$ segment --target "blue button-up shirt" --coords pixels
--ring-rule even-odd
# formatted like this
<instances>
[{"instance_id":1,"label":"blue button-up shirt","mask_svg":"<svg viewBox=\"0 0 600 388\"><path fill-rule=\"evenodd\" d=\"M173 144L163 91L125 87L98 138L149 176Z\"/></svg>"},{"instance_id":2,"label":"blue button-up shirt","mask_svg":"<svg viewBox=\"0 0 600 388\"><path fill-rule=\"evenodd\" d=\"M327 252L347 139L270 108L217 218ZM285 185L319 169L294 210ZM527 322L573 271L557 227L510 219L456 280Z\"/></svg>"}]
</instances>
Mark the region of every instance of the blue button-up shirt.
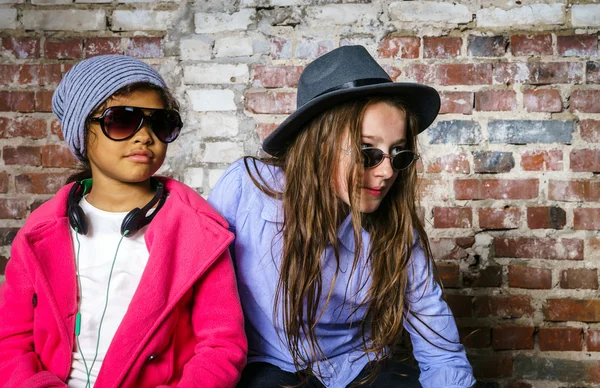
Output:
<instances>
[{"instance_id":1,"label":"blue button-up shirt","mask_svg":"<svg viewBox=\"0 0 600 388\"><path fill-rule=\"evenodd\" d=\"M287 371L295 371L292 357L286 346L284 332L281 328L281 315L274 317L274 306L282 247L282 236L279 232L282 226L283 211L281 202L269 197L259 190L248 175L242 159L231 165L210 193L209 203L226 218L235 237L232 253L236 270L240 295L246 319L246 328L249 344L248 362L267 362ZM332 247L324 253L322 279L324 288L319 306L323 306L328 295L329 287L333 287L330 300L315 329L325 359L315 361L314 368L322 373L320 379L326 387L343 388L353 381L370 360L364 351L361 324L365 317L366 307L360 306L370 286L369 270L365 260L368 252L369 234L363 230L364 247L358 269L351 271L354 254L354 239L350 216L341 225L338 232L341 265L336 281L332 286L336 266ZM420 381L424 388L470 387L475 383L450 310L442 298L442 292L427 267L427 261L419 244L415 244L408 266L408 283L405 301L411 312L403 324L411 337L414 355L421 369ZM270 187L281 192L284 179L283 173L280 169L257 162L257 167ZM254 177L261 181L250 161Z\"/></svg>"}]
</instances>

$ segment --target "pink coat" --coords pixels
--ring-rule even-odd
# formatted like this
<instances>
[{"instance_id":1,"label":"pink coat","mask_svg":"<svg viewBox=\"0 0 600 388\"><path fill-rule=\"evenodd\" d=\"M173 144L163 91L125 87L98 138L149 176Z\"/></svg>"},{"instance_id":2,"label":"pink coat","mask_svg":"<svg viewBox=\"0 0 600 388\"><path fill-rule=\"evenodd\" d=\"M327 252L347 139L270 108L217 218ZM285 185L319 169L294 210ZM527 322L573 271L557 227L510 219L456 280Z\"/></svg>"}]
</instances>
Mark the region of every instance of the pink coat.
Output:
<instances>
[{"instance_id":1,"label":"pink coat","mask_svg":"<svg viewBox=\"0 0 600 388\"><path fill-rule=\"evenodd\" d=\"M96 382L95 388L176 386L181 387L234 387L246 362L247 345L243 325L243 317L236 286L233 266L227 248L234 236L226 230L227 224L195 191L174 180L161 178L170 194L164 206L148 227L144 238L150 253L149 260L128 310L111 343ZM54 198L33 212L13 242L11 256L6 269L6 280L0 289L0 387L64 387L71 368L77 300L76 269L66 210L69 185L61 189Z\"/></svg>"}]
</instances>

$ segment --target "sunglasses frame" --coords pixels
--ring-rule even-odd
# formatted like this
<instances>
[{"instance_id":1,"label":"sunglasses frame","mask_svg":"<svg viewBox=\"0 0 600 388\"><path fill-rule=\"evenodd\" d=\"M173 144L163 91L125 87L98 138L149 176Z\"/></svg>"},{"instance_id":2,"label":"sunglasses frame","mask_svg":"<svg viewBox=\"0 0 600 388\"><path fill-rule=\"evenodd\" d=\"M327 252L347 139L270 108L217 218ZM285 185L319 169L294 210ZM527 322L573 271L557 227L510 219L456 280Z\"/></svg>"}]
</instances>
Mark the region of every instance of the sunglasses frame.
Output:
<instances>
[{"instance_id":1,"label":"sunglasses frame","mask_svg":"<svg viewBox=\"0 0 600 388\"><path fill-rule=\"evenodd\" d=\"M157 111L167 111L176 113L179 118L179 130L180 132L183 125L183 123L178 111L171 109L163 109L145 108L129 106L112 106L105 109L100 116L87 119L91 122L98 122L104 135L112 141L124 141L133 137L143 126L145 121L157 138L162 142L167 144L173 142L179 135L179 133L171 140L167 142L159 138L159 137L154 130L153 125L154 122L151 116ZM142 114L142 119L135 130L127 137L120 139L116 139L108 135L107 131L105 127L104 120L109 111L116 108L123 108L129 112L140 111ZM147 115L143 110L150 110L151 112Z\"/></svg>"},{"instance_id":2,"label":"sunglasses frame","mask_svg":"<svg viewBox=\"0 0 600 388\"><path fill-rule=\"evenodd\" d=\"M361 150L361 152L365 158L369 157L363 153L365 152L363 151L372 149L380 151L383 154L379 162L371 166L365 166L366 169L374 168L378 166L382 163L385 158L389 158L392 168L396 171L401 171L405 170L411 166L414 162L420 159L420 155L411 150L402 150L397 153L393 156L376 147L366 147ZM407 166L397 170L394 166L393 159L403 153L410 153L414 156L412 160Z\"/></svg>"}]
</instances>

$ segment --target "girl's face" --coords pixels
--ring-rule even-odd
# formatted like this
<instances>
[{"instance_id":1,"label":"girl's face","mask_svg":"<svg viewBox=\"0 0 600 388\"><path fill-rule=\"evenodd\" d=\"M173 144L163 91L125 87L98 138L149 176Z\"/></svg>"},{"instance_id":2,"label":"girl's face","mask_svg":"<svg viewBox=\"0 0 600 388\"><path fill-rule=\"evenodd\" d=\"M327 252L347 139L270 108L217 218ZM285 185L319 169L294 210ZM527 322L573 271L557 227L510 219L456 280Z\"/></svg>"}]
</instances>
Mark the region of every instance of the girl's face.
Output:
<instances>
[{"instance_id":1,"label":"girl's face","mask_svg":"<svg viewBox=\"0 0 600 388\"><path fill-rule=\"evenodd\" d=\"M362 122L361 134L362 147L373 147L381 149L385 154L393 154L406 148L406 114L401 110L388 102L378 102L369 106L365 111ZM362 181L361 190L360 211L364 213L371 213L378 209L383 199L387 194L399 173L392 168L390 159L386 157L380 164L372 168L365 168ZM337 194L346 204L350 205L347 184L348 173L352 169L350 154L340 150L340 154L336 184ZM350 149L350 141L347 133L343 144L347 145L343 148Z\"/></svg>"},{"instance_id":2,"label":"girl's face","mask_svg":"<svg viewBox=\"0 0 600 388\"><path fill-rule=\"evenodd\" d=\"M144 120L143 127L130 138L122 141L114 141L105 136L98 122L90 122L87 149L87 156L90 162L93 179L107 179L123 183L138 183L147 181L160 167L164 161L168 145L159 140ZM128 94L111 97L105 104L104 109L114 106L128 106L151 109L165 109L164 104L158 92L151 90L138 90ZM95 112L92 117L99 117L103 112ZM147 116L150 110L144 112Z\"/></svg>"}]
</instances>

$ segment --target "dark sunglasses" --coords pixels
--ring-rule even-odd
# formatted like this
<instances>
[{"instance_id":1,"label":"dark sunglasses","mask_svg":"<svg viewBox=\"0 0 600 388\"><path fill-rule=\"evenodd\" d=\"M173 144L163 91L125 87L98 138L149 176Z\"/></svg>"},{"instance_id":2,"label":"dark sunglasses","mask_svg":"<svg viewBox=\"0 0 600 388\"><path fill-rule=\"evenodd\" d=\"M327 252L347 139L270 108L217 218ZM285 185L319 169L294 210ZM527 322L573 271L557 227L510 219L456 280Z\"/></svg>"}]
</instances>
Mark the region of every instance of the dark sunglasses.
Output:
<instances>
[{"instance_id":1,"label":"dark sunglasses","mask_svg":"<svg viewBox=\"0 0 600 388\"><path fill-rule=\"evenodd\" d=\"M372 147L362 148L364 160L364 168L373 168L381 164L385 157L390 159L393 170L400 171L409 167L414 161L420 159L419 155L410 150L402 150L388 154L385 153L380 149Z\"/></svg>"},{"instance_id":2,"label":"dark sunglasses","mask_svg":"<svg viewBox=\"0 0 600 388\"><path fill-rule=\"evenodd\" d=\"M114 141L122 141L130 138L142 128L144 121L146 121L153 132L159 140L165 143L169 143L175 140L179 134L183 124L180 116L177 111L168 109L153 109L125 106L113 106L104 110L101 116L89 118L90 122L99 122L102 130L105 136ZM144 114L144 110L152 111L148 115Z\"/></svg>"}]
</instances>

